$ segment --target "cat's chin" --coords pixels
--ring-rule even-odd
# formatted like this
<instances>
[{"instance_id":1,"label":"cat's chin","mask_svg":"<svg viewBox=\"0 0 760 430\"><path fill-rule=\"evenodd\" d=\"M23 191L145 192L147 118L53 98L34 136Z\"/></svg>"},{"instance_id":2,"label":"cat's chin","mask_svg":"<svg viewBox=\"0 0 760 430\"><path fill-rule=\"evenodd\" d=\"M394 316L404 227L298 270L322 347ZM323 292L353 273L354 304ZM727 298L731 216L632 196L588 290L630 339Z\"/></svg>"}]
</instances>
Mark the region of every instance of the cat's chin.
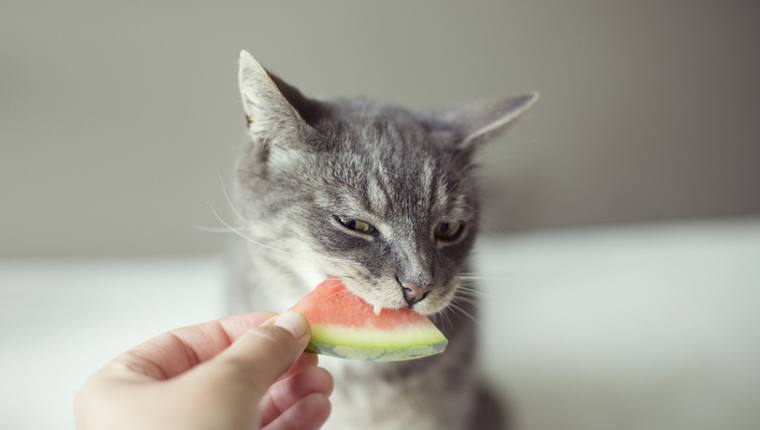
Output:
<instances>
[{"instance_id":1,"label":"cat's chin","mask_svg":"<svg viewBox=\"0 0 760 430\"><path fill-rule=\"evenodd\" d=\"M460 286L460 281L455 277L449 284L439 289L437 293L435 288L426 299L416 303L412 306L412 310L423 315L430 316L441 312L448 308L453 301Z\"/></svg>"},{"instance_id":2,"label":"cat's chin","mask_svg":"<svg viewBox=\"0 0 760 430\"><path fill-rule=\"evenodd\" d=\"M425 303L425 301L417 303L410 308L415 312L427 316L431 316L435 314L439 313L443 311L448 307L451 302L450 300L443 300L438 303Z\"/></svg>"},{"instance_id":3,"label":"cat's chin","mask_svg":"<svg viewBox=\"0 0 760 430\"><path fill-rule=\"evenodd\" d=\"M431 306L426 306L422 303L418 303L410 308L415 312L427 316L433 315L441 311L447 307L445 305L439 308Z\"/></svg>"}]
</instances>

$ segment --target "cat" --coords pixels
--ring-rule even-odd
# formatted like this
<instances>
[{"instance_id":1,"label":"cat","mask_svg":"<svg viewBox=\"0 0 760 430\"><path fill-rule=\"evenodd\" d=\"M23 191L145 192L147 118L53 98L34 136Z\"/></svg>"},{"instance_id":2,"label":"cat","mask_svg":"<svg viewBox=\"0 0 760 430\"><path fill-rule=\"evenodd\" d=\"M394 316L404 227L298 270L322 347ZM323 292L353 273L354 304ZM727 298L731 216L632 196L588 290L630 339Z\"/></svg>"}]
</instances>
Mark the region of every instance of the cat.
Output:
<instances>
[{"instance_id":1,"label":"cat","mask_svg":"<svg viewBox=\"0 0 760 430\"><path fill-rule=\"evenodd\" d=\"M475 335L472 291L459 276L468 270L467 260L477 233L480 207L474 156L480 146L498 135L537 100L535 93L426 112L417 112L365 99L311 99L266 70L246 51L240 52L239 85L248 128L234 179L234 204L245 225L241 232L247 239L236 254L240 264L230 297L233 312L264 310L283 312L330 275L340 278L350 290L374 306L393 309L408 308L431 317L450 341L444 354L406 362L366 362L320 357L320 364L331 372L335 380L332 413L324 429L450 429L501 428L500 413L495 402L478 382L473 368Z\"/></svg>"}]
</instances>

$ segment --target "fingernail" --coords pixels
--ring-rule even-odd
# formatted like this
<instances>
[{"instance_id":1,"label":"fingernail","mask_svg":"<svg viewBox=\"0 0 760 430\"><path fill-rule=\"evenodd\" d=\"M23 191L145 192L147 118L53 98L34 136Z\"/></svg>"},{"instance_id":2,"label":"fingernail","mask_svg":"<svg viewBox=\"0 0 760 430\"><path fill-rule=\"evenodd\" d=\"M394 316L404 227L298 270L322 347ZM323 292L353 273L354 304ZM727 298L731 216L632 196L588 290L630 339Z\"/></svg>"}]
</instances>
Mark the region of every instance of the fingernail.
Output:
<instances>
[{"instance_id":1,"label":"fingernail","mask_svg":"<svg viewBox=\"0 0 760 430\"><path fill-rule=\"evenodd\" d=\"M278 316L274 323L274 325L284 328L290 332L298 340L306 334L308 321L299 313L294 311L287 311Z\"/></svg>"}]
</instances>

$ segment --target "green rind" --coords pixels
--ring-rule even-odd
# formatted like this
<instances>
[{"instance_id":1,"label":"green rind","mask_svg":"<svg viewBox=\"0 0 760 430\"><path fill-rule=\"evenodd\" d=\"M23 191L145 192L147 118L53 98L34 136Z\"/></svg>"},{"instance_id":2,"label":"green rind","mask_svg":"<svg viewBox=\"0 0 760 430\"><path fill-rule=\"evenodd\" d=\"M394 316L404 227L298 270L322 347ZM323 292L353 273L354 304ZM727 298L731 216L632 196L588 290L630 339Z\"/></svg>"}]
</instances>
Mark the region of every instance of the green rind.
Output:
<instances>
[{"instance_id":1,"label":"green rind","mask_svg":"<svg viewBox=\"0 0 760 430\"><path fill-rule=\"evenodd\" d=\"M442 333L431 323L419 326L405 327L395 330L376 329L363 327L359 328L339 326L329 326L313 322L311 326L311 341L317 343L328 345L339 345L353 348L382 350L387 349L398 350L425 346L447 341Z\"/></svg>"},{"instance_id":2,"label":"green rind","mask_svg":"<svg viewBox=\"0 0 760 430\"><path fill-rule=\"evenodd\" d=\"M401 348L378 348L336 345L310 341L306 348L306 352L308 352L341 358L358 360L373 361L401 361L421 358L433 355L438 354L444 351L448 343L445 339L437 343Z\"/></svg>"}]
</instances>

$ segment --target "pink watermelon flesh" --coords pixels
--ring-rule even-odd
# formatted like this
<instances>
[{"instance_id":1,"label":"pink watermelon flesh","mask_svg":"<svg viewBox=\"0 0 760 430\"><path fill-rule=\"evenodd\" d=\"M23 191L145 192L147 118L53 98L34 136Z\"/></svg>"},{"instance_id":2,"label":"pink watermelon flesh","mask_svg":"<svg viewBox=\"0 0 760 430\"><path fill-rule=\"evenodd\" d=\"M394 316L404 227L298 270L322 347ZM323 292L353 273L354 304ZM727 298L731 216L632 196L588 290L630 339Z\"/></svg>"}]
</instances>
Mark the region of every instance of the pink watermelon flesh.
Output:
<instances>
[{"instance_id":1,"label":"pink watermelon flesh","mask_svg":"<svg viewBox=\"0 0 760 430\"><path fill-rule=\"evenodd\" d=\"M304 315L311 325L312 335L306 350L315 353L350 359L386 361L393 361L415 359L443 352L448 342L441 332L426 316L418 314L407 308L396 310L383 308L379 314L375 314L373 306L351 292L336 278L329 278L318 286L291 309Z\"/></svg>"}]
</instances>

